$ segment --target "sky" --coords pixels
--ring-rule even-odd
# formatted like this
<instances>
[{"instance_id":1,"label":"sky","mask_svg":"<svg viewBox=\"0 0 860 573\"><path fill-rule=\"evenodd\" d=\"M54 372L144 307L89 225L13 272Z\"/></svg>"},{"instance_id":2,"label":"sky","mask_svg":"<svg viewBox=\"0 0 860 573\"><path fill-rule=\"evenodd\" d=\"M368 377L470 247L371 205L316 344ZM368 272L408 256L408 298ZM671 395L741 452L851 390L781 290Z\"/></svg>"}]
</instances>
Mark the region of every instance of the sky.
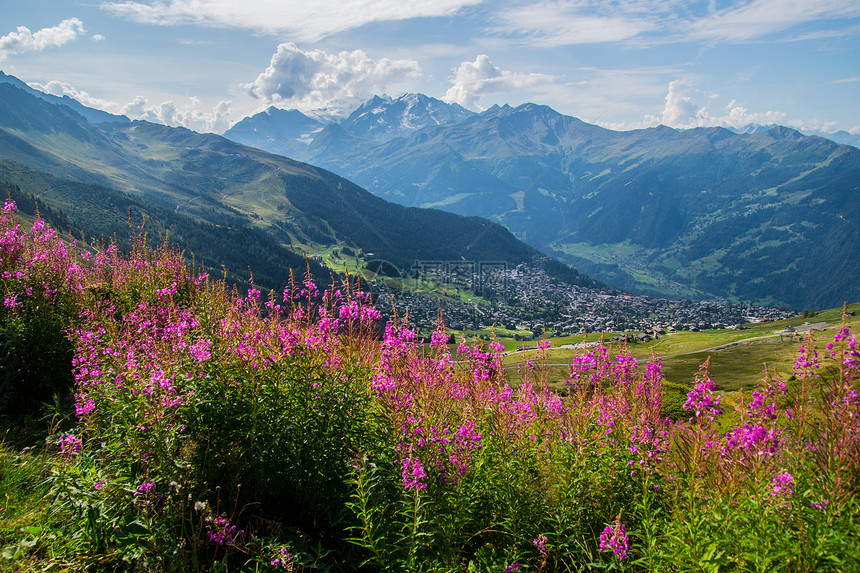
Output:
<instances>
[{"instance_id":1,"label":"sky","mask_svg":"<svg viewBox=\"0 0 860 573\"><path fill-rule=\"evenodd\" d=\"M236 122L270 106L319 113L340 113L375 95L418 92L478 111L494 105L538 103L601 126L622 130L664 125L677 128L777 123L808 131L860 133L860 2L856 0L538 0L180 0L31 0L5 3L0 10L0 69L45 92L73 97L90 107L199 131L221 133Z\"/></svg>"}]
</instances>

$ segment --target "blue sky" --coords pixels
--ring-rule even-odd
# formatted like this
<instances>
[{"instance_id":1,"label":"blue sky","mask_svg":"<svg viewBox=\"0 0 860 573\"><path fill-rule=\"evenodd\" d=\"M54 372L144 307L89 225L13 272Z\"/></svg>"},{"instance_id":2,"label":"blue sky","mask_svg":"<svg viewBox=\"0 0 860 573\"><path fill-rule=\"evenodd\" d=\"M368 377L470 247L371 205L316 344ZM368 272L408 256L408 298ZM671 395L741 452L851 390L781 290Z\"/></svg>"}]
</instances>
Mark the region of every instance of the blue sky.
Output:
<instances>
[{"instance_id":1,"label":"blue sky","mask_svg":"<svg viewBox=\"0 0 860 573\"><path fill-rule=\"evenodd\" d=\"M0 13L0 69L44 91L75 97L87 105L139 118L220 133L241 118L272 105L305 111L349 109L374 94L422 93L479 110L497 103L516 105L529 101L548 105L563 113L619 130L664 124L676 127L780 123L809 131L860 131L860 3L856 0L760 0L742 1L612 0L553 0L530 2L511 0L242 0L30 0L5 4Z\"/></svg>"}]
</instances>

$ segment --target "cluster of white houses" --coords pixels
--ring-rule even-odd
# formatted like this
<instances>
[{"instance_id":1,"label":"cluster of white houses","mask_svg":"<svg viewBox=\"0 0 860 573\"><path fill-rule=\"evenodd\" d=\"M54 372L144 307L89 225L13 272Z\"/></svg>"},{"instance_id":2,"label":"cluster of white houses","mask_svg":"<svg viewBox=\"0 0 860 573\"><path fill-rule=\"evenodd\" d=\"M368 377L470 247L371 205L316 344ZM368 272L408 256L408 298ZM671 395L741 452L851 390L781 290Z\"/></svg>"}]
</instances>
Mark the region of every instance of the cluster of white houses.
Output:
<instances>
[{"instance_id":1,"label":"cluster of white houses","mask_svg":"<svg viewBox=\"0 0 860 573\"><path fill-rule=\"evenodd\" d=\"M521 265L514 269L506 270L504 280L495 282L492 289L483 289L484 298L479 302L462 302L442 294L444 289L425 289L421 292L409 292L392 289L386 281L378 281L372 284L378 308L384 315L390 315L392 308L396 308L399 316L409 315L411 324L420 331L431 331L435 326L441 311L446 327L456 330L477 330L492 327L530 333L537 338L545 333L554 336L578 334L584 331L596 333L638 331L640 337L680 330L698 330L720 328L739 328L743 323L782 319L795 314L786 309L721 301L672 300L630 294L608 289L592 289L565 284L547 275L543 270L527 265Z\"/></svg>"}]
</instances>

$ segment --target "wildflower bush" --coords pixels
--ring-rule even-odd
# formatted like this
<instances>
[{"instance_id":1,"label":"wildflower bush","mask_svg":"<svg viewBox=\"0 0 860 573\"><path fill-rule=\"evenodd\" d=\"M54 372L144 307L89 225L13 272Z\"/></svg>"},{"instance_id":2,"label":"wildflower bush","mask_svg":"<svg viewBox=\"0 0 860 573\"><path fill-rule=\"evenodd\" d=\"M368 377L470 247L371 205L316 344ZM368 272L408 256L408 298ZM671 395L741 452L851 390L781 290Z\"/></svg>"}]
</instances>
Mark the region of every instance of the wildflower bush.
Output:
<instances>
[{"instance_id":1,"label":"wildflower bush","mask_svg":"<svg viewBox=\"0 0 860 573\"><path fill-rule=\"evenodd\" d=\"M541 343L537 359L522 365L523 383L514 389L506 380L501 344L462 340L451 348L442 318L429 346L419 344L405 317L382 325L370 299L349 278L321 293L310 276L295 280L280 293L235 292L187 267L178 251L165 246L154 250L141 235L126 256L111 246L93 256L66 246L39 221L25 232L8 203L2 217L3 323L41 329L72 350L67 358L49 358L67 376L49 380L51 390L69 395L68 421L54 424L42 453L49 464L46 527L24 526L2 537L1 568L40 570L52 566L81 571L608 571L842 571L860 568L860 447L860 357L854 336L843 327L825 350L806 343L788 382L766 371L759 388L734 400L733 414L725 414L706 362L682 400L674 387L668 409L659 360L643 363L605 347L589 349L571 361L566 393L547 389L546 344ZM38 359L35 347L16 342L7 354L16 364ZM19 455L0 464L10 476L23 464ZM13 384L2 388L8 403Z\"/></svg>"},{"instance_id":2,"label":"wildflower bush","mask_svg":"<svg viewBox=\"0 0 860 573\"><path fill-rule=\"evenodd\" d=\"M0 285L4 301L0 309L0 415L19 415L31 411L41 403L50 401L55 392L69 387L72 379L69 367L73 352L73 345L64 334L65 325L77 310L78 288L81 284L81 269L68 249L42 220L37 220L26 233L15 217L17 210L14 203L6 202L3 209L3 218L0 222Z\"/></svg>"}]
</instances>

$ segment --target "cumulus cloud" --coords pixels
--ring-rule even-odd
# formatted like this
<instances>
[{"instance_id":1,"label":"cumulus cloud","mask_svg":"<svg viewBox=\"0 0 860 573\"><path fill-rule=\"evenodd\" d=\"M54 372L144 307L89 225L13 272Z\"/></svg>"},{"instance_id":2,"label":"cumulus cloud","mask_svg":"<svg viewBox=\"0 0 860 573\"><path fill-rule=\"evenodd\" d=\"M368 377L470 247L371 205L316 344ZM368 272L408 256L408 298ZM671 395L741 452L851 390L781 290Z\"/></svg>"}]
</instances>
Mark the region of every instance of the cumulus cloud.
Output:
<instances>
[{"instance_id":1,"label":"cumulus cloud","mask_svg":"<svg viewBox=\"0 0 860 573\"><path fill-rule=\"evenodd\" d=\"M206 110L197 97L189 97L186 102L180 105L171 100L150 104L146 98L139 95L125 105L96 97L67 83L56 81L50 81L45 84L31 83L32 88L60 97L67 96L90 108L99 109L110 113L124 115L132 119L138 119L173 126L181 126L200 132L221 133L230 127L234 119L231 115L231 101L221 101L210 110Z\"/></svg>"},{"instance_id":2,"label":"cumulus cloud","mask_svg":"<svg viewBox=\"0 0 860 573\"><path fill-rule=\"evenodd\" d=\"M661 124L680 129L721 126L721 127L742 128L751 124L764 125L780 124L808 133L833 133L840 129L836 122L825 122L815 119L799 119L790 117L787 113L778 110L752 111L733 98L725 107L715 107L715 112L710 111L707 100L716 100L718 96L698 89L686 79L670 81L663 110L660 116L646 115L644 123L625 128L651 127Z\"/></svg>"},{"instance_id":3,"label":"cumulus cloud","mask_svg":"<svg viewBox=\"0 0 860 573\"><path fill-rule=\"evenodd\" d=\"M685 128L696 127L708 124L710 118L707 108L694 101L698 92L687 80L672 80L669 85L660 122L668 126L678 128Z\"/></svg>"},{"instance_id":4,"label":"cumulus cloud","mask_svg":"<svg viewBox=\"0 0 860 573\"><path fill-rule=\"evenodd\" d=\"M235 27L270 33L286 33L295 40L312 42L333 34L375 22L451 15L465 6L479 3L483 0L345 0L322 2L302 0L246 0L242 2L223 0L157 0L143 1L130 0L102 2L101 7L114 14L139 22L162 25L191 24L218 27Z\"/></svg>"},{"instance_id":5,"label":"cumulus cloud","mask_svg":"<svg viewBox=\"0 0 860 573\"><path fill-rule=\"evenodd\" d=\"M327 107L336 102L364 99L374 94L385 92L390 85L419 76L421 71L417 62L410 60L372 59L360 50L330 54L321 50L303 51L290 42L279 45L268 67L252 82L242 86L251 96L274 104L308 110Z\"/></svg>"},{"instance_id":6,"label":"cumulus cloud","mask_svg":"<svg viewBox=\"0 0 860 573\"><path fill-rule=\"evenodd\" d=\"M0 37L0 61L10 54L38 51L42 51L48 48L61 46L72 41L85 32L82 21L77 18L72 18L63 21L53 27L41 29L35 32L24 26L19 26L16 31Z\"/></svg>"},{"instance_id":7,"label":"cumulus cloud","mask_svg":"<svg viewBox=\"0 0 860 573\"><path fill-rule=\"evenodd\" d=\"M481 109L478 103L481 96L493 93L497 93L544 84L552 83L555 78L550 75L534 73L522 73L503 70L494 64L486 54L480 54L474 62L465 61L460 64L452 80L453 85L448 89L443 100L449 103L457 103L468 109L477 110Z\"/></svg>"},{"instance_id":8,"label":"cumulus cloud","mask_svg":"<svg viewBox=\"0 0 860 573\"><path fill-rule=\"evenodd\" d=\"M202 133L221 133L230 127L233 121L231 113L232 101L222 101L217 104L209 111L205 110L199 100L194 97L189 98L184 104L178 105L172 100L151 104L142 96L137 96L133 101L121 107L119 112L132 119L148 121L176 127L181 126Z\"/></svg>"},{"instance_id":9,"label":"cumulus cloud","mask_svg":"<svg viewBox=\"0 0 860 573\"><path fill-rule=\"evenodd\" d=\"M79 90L67 83L56 81L50 81L46 84L34 83L30 84L34 89L60 97L67 96L78 101L85 106L110 112L115 113L119 112L119 107L116 103L106 100L91 96L88 92Z\"/></svg>"}]
</instances>

